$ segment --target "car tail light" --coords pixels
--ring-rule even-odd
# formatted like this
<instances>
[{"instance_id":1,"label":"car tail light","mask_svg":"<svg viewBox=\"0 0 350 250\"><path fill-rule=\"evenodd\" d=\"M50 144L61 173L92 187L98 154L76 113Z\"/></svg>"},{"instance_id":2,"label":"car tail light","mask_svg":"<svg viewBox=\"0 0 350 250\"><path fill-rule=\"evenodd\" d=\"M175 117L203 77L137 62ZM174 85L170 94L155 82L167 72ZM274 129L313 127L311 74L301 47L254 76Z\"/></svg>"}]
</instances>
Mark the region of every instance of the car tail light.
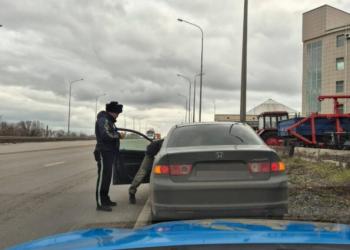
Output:
<instances>
[{"instance_id":1,"label":"car tail light","mask_svg":"<svg viewBox=\"0 0 350 250\"><path fill-rule=\"evenodd\" d=\"M168 175L170 172L169 166L165 165L156 165L154 168L153 172L156 174L161 175Z\"/></svg>"},{"instance_id":2,"label":"car tail light","mask_svg":"<svg viewBox=\"0 0 350 250\"><path fill-rule=\"evenodd\" d=\"M271 163L271 171L274 172L281 172L285 171L285 164L282 162L275 162Z\"/></svg>"},{"instance_id":3,"label":"car tail light","mask_svg":"<svg viewBox=\"0 0 350 250\"><path fill-rule=\"evenodd\" d=\"M170 165L170 175L175 176L187 175L191 173L192 167L192 165L184 164L177 164L175 165Z\"/></svg>"},{"instance_id":4,"label":"car tail light","mask_svg":"<svg viewBox=\"0 0 350 250\"><path fill-rule=\"evenodd\" d=\"M192 165L186 164L175 164L171 165L156 165L153 170L154 174L163 175L167 175L178 176L187 175L191 173L192 169Z\"/></svg>"},{"instance_id":5,"label":"car tail light","mask_svg":"<svg viewBox=\"0 0 350 250\"><path fill-rule=\"evenodd\" d=\"M249 169L251 173L269 173L270 171L270 162L252 162L250 163L249 164Z\"/></svg>"},{"instance_id":6,"label":"car tail light","mask_svg":"<svg viewBox=\"0 0 350 250\"><path fill-rule=\"evenodd\" d=\"M271 162L273 163L267 162L251 162L247 165L249 166L249 171L252 173L264 173L277 172L281 172L285 171L285 164L282 162Z\"/></svg>"}]
</instances>

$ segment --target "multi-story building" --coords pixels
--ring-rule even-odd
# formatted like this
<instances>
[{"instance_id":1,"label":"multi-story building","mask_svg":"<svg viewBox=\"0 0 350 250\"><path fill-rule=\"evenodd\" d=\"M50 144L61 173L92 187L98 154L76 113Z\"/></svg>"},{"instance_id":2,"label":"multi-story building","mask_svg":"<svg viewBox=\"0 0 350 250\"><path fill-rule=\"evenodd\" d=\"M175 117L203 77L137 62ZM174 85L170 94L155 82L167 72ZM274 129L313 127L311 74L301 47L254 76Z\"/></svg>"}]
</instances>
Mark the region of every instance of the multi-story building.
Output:
<instances>
[{"instance_id":1,"label":"multi-story building","mask_svg":"<svg viewBox=\"0 0 350 250\"><path fill-rule=\"evenodd\" d=\"M350 41L350 13L335 8L328 5L324 5L303 14L303 28L302 32L303 48L303 75L302 98L302 111L303 115L308 115L312 112L329 113L333 113L333 103L331 100L319 102L317 98L320 95L344 95L350 93L350 69L349 65L350 59L350 49L349 45ZM343 112L350 112L350 100L341 100Z\"/></svg>"}]
</instances>

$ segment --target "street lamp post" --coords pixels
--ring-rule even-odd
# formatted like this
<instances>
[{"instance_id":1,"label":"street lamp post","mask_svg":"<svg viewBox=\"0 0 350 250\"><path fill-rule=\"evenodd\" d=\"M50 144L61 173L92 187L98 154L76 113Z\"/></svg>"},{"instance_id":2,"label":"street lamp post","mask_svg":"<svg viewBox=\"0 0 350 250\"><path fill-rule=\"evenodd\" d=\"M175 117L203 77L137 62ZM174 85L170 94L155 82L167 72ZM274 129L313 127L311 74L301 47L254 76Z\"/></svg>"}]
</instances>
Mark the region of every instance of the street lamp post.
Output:
<instances>
[{"instance_id":1,"label":"street lamp post","mask_svg":"<svg viewBox=\"0 0 350 250\"><path fill-rule=\"evenodd\" d=\"M215 122L216 108L216 102L214 99L213 103L214 115L214 120Z\"/></svg>"},{"instance_id":2,"label":"street lamp post","mask_svg":"<svg viewBox=\"0 0 350 250\"><path fill-rule=\"evenodd\" d=\"M98 99L103 96L107 96L106 95L104 92L103 94L99 95L96 96L95 99L96 100L95 105L95 119L97 116L97 109Z\"/></svg>"},{"instance_id":3,"label":"street lamp post","mask_svg":"<svg viewBox=\"0 0 350 250\"><path fill-rule=\"evenodd\" d=\"M183 97L185 100L185 112L186 110L185 115L185 120L184 120L186 123L187 113L187 109L188 105L187 98L186 96L178 93L178 96Z\"/></svg>"},{"instance_id":4,"label":"street lamp post","mask_svg":"<svg viewBox=\"0 0 350 250\"><path fill-rule=\"evenodd\" d=\"M189 85L188 103L188 122L190 123L191 103L191 86L192 84L190 78L187 77L181 74L177 74L178 77L182 77L184 79L188 81Z\"/></svg>"},{"instance_id":5,"label":"street lamp post","mask_svg":"<svg viewBox=\"0 0 350 250\"><path fill-rule=\"evenodd\" d=\"M193 124L195 121L195 117L196 101L196 78L201 75L204 75L204 73L202 74L198 73L200 74L196 74L194 77L194 90L193 105Z\"/></svg>"},{"instance_id":6,"label":"street lamp post","mask_svg":"<svg viewBox=\"0 0 350 250\"><path fill-rule=\"evenodd\" d=\"M71 105L71 94L72 84L79 81L83 81L84 79L82 78L77 80L71 81L69 83L69 103L68 118L68 126L67 133L69 136L70 132L70 121Z\"/></svg>"},{"instance_id":7,"label":"street lamp post","mask_svg":"<svg viewBox=\"0 0 350 250\"><path fill-rule=\"evenodd\" d=\"M184 22L193 26L197 27L201 32L201 58L200 75L200 86L199 109L199 122L201 122L202 103L202 85L203 67L203 46L204 36L203 29L198 25L190 22L183 19L178 18L177 20L180 22Z\"/></svg>"}]
</instances>

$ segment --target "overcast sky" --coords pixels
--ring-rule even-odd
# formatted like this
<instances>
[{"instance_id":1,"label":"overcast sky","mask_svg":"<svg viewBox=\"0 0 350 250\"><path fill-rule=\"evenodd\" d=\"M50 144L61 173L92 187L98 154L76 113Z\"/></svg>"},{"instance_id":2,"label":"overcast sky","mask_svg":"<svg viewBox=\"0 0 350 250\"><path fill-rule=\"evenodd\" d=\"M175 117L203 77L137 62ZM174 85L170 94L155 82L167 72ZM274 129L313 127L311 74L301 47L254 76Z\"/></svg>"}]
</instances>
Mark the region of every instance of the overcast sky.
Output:
<instances>
[{"instance_id":1,"label":"overcast sky","mask_svg":"<svg viewBox=\"0 0 350 250\"><path fill-rule=\"evenodd\" d=\"M125 105L124 112L118 120L119 126L132 128L135 117L135 128L153 127L164 133L175 123L183 122L185 114L185 98L177 94L188 95L188 83L175 75L179 73L192 77L200 71L200 31L193 26L178 22L176 18L182 18L200 25L204 31L204 53L203 106L202 121L212 121L214 117L214 100L216 104L216 113L239 113L243 6L243 0L97 0L93 1L83 0L70 1L60 0L33 0L29 1L0 0L0 53L0 114L3 120L11 121L28 120L40 120L54 129L67 129L68 98L69 81L85 78L73 85L72 98L71 130L92 133L94 119L96 95L107 94L100 98L98 109L103 109L106 101L115 100ZM270 98L301 111L302 50L301 31L302 13L325 3L350 12L350 0L321 1L317 0L249 0L248 44L248 81L247 110Z\"/></svg>"}]
</instances>

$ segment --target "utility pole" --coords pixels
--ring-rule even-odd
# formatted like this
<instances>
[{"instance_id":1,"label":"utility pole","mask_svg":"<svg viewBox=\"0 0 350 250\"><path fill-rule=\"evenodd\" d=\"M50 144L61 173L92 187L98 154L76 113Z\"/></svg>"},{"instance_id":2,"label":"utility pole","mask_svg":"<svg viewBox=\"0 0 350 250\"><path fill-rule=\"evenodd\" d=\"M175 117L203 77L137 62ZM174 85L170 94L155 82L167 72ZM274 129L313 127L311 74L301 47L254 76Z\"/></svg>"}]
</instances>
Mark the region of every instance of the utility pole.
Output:
<instances>
[{"instance_id":1,"label":"utility pole","mask_svg":"<svg viewBox=\"0 0 350 250\"><path fill-rule=\"evenodd\" d=\"M247 80L247 25L248 19L247 21L248 9L248 0L244 0L244 10L243 31L243 36L242 51L241 82L241 95L240 116L240 121L242 122L246 122L246 100Z\"/></svg>"}]
</instances>

